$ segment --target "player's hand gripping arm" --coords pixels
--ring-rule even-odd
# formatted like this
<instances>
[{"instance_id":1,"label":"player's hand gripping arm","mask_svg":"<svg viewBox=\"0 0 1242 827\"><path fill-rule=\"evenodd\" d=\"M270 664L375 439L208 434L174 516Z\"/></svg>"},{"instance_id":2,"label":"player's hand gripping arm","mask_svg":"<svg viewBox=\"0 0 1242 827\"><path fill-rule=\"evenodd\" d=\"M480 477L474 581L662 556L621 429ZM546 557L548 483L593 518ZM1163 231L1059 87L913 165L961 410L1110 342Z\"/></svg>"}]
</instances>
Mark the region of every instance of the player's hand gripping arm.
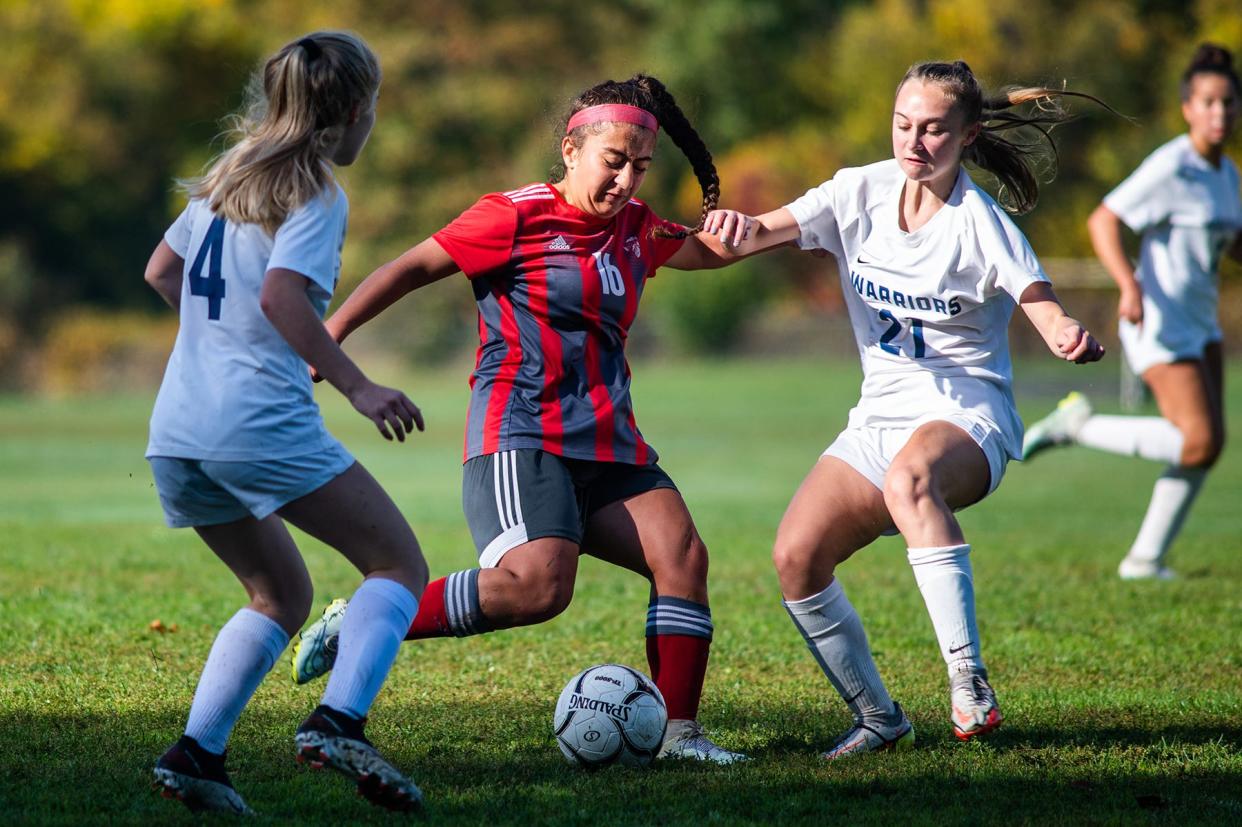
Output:
<instances>
[{"instance_id":1,"label":"player's hand gripping arm","mask_svg":"<svg viewBox=\"0 0 1242 827\"><path fill-rule=\"evenodd\" d=\"M1034 282L1023 291L1019 303L1029 319L1045 341L1052 353L1060 358L1079 364L1097 361L1104 356L1104 348L1078 321L1067 315L1053 291L1051 285L1046 282Z\"/></svg>"},{"instance_id":2,"label":"player's hand gripping arm","mask_svg":"<svg viewBox=\"0 0 1242 827\"><path fill-rule=\"evenodd\" d=\"M166 241L161 240L151 255L145 270L144 279L175 311L179 311L184 264L184 259L175 252Z\"/></svg>"},{"instance_id":3,"label":"player's hand gripping arm","mask_svg":"<svg viewBox=\"0 0 1242 827\"><path fill-rule=\"evenodd\" d=\"M718 268L750 255L790 242L797 238L800 233L796 218L784 207L755 217L733 210L715 210L709 213L702 231L687 239L686 243L668 260L667 265L675 269L686 270Z\"/></svg>"},{"instance_id":4,"label":"player's hand gripping arm","mask_svg":"<svg viewBox=\"0 0 1242 827\"><path fill-rule=\"evenodd\" d=\"M359 412L371 420L385 439L391 440L394 433L399 441L404 441L406 433L424 429L423 418L417 406L400 391L371 382L345 353L328 332L316 313L307 293L309 280L297 272L281 268L274 268L266 273L260 296L260 306L264 314L295 351L309 364L315 365L322 376L341 392Z\"/></svg>"},{"instance_id":5,"label":"player's hand gripping arm","mask_svg":"<svg viewBox=\"0 0 1242 827\"><path fill-rule=\"evenodd\" d=\"M1088 218L1087 227L1097 257L1119 288L1118 317L1135 324L1141 323L1143 318L1142 291L1135 275L1135 270L1123 246L1122 233L1122 223L1118 216L1101 203Z\"/></svg>"}]
</instances>

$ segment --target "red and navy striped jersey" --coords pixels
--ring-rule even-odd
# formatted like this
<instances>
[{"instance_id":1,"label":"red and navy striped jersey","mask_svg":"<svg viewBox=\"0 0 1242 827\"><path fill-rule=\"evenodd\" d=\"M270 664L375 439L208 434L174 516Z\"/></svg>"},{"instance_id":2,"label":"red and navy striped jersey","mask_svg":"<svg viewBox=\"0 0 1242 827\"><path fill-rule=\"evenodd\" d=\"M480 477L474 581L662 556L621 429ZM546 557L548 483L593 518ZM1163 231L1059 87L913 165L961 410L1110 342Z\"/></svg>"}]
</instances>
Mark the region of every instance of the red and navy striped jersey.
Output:
<instances>
[{"instance_id":1,"label":"red and navy striped jersey","mask_svg":"<svg viewBox=\"0 0 1242 827\"><path fill-rule=\"evenodd\" d=\"M632 200L612 219L599 219L569 205L551 184L538 183L511 192L488 194L433 237L471 280L479 311L480 346L470 384L472 391L465 438L465 459L511 449L534 448L565 457L635 464L655 463L656 455L636 427L630 393L630 370L623 351L645 282L680 246L683 240L653 237L652 228L680 229L656 216L642 201Z\"/></svg>"}]
</instances>

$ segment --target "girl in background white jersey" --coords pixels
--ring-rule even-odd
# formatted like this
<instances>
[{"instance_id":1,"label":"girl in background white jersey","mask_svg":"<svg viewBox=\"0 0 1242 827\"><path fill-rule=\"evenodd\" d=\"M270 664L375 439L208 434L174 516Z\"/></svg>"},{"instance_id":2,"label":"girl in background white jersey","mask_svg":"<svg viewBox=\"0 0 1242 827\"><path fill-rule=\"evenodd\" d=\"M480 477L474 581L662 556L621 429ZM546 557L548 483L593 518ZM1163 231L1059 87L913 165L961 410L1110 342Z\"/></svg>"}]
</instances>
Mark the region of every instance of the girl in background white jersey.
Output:
<instances>
[{"instance_id":1,"label":"girl in background white jersey","mask_svg":"<svg viewBox=\"0 0 1242 827\"><path fill-rule=\"evenodd\" d=\"M895 527L909 543L908 558L932 620L950 678L953 729L964 740L995 729L1003 720L980 655L969 550L953 511L979 501L998 485L1007 461L1019 453L1022 428L1012 397L1006 323L1018 302L1056 356L1077 363L1099 360L1103 352L1090 333L1063 311L1025 238L994 200L975 185L961 165L966 160L996 175L1017 212L1032 208L1039 190L1028 159L1032 147L1009 142L1003 129L1063 120L1054 89L1023 89L986 99L968 66L960 61L912 66L897 89L892 126L894 159L843 171L786 207L753 219L731 211L714 212L705 228L719 233L740 256L792 241L802 248L827 250L836 257L863 367L862 393L846 428L822 455L793 498L777 532L774 554L786 608L824 672L854 714L854 724L825 754L826 759L914 744L913 727L879 678L860 619L833 574L839 563ZM1009 108L1027 101L1041 101L1041 111L1027 119Z\"/></svg>"},{"instance_id":2,"label":"girl in background white jersey","mask_svg":"<svg viewBox=\"0 0 1242 827\"><path fill-rule=\"evenodd\" d=\"M224 751L229 733L246 703L307 616L313 596L310 577L283 519L339 550L365 576L340 634L339 655L321 704L296 731L298 759L332 767L353 778L370 801L405 810L421 799L419 789L383 759L364 736L365 717L389 670L428 578L426 565L412 530L379 485L326 430L311 392L308 361L389 439L423 428L420 412L402 392L371 383L327 333L321 321L338 279L348 206L331 167L353 163L371 132L381 75L376 57L358 36L342 32L317 32L287 45L268 60L255 84L253 104L237 130L239 139L201 178L186 184L191 200L149 259L145 279L180 315L180 329L151 418L148 456L169 526L191 526L243 584L251 600L220 629L203 669L183 736L157 761L156 788L196 809L250 812L225 773Z\"/></svg>"},{"instance_id":3,"label":"girl in background white jersey","mask_svg":"<svg viewBox=\"0 0 1242 827\"><path fill-rule=\"evenodd\" d=\"M1120 337L1129 365L1151 388L1162 417L1094 416L1086 398L1076 393L1067 397L1052 414L1032 426L1025 441L1025 457L1055 445L1072 443L1168 463L1155 485L1149 507L1136 539L1118 569L1122 579L1173 577L1164 560L1208 472L1220 455L1224 440L1222 335L1218 322L1217 268L1224 251L1242 261L1242 205L1238 168L1222 151L1238 118L1240 86L1230 54L1218 45L1201 44L1183 75L1181 86L1182 112L1190 130L1157 149L1094 210L1087 224L1097 255L1119 287ZM1135 268L1123 248L1121 224L1142 235L1139 262Z\"/></svg>"}]
</instances>

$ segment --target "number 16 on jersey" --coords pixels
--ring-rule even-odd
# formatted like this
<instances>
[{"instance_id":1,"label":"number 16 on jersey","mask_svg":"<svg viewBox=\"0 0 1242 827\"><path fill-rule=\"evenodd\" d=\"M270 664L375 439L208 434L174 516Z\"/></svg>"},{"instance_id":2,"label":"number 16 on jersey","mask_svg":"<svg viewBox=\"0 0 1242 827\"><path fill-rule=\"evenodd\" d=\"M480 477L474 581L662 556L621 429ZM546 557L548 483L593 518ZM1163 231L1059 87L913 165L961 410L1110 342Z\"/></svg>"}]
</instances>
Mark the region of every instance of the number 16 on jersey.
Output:
<instances>
[{"instance_id":1,"label":"number 16 on jersey","mask_svg":"<svg viewBox=\"0 0 1242 827\"><path fill-rule=\"evenodd\" d=\"M908 323L913 343L913 350L912 357L918 359L924 357L926 352L922 320L917 318L905 319L898 319L888 310L880 310L878 314L880 319L890 325L880 337L880 346L884 351L896 355L902 355L902 347L894 341L903 333L904 328Z\"/></svg>"}]
</instances>

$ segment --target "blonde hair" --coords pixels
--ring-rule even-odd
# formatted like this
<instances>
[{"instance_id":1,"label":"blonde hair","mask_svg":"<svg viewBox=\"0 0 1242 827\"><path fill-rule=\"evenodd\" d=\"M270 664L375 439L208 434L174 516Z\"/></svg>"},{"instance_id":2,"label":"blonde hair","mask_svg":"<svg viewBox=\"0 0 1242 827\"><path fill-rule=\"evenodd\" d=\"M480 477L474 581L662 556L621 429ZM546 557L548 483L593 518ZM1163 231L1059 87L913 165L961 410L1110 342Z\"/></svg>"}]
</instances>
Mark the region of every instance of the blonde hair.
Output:
<instances>
[{"instance_id":1,"label":"blonde hair","mask_svg":"<svg viewBox=\"0 0 1242 827\"><path fill-rule=\"evenodd\" d=\"M1061 98L1072 97L1090 100L1117 114L1108 104L1089 94L1037 86L1006 89L995 95L986 95L969 66L962 60L951 62L927 62L912 65L898 85L898 93L908 80L936 83L954 102L954 106L963 114L965 125L981 124L976 140L964 149L962 159L992 174L1000 185L997 200L1007 212L1022 214L1030 211L1037 203L1039 192L1037 167L1044 166L1055 172L1057 153L1049 131L1072 117L1061 105ZM1010 110L1027 103L1034 103L1033 109L1025 114ZM1024 129L1034 131L1034 137L1029 139L1017 135Z\"/></svg>"},{"instance_id":2,"label":"blonde hair","mask_svg":"<svg viewBox=\"0 0 1242 827\"><path fill-rule=\"evenodd\" d=\"M178 183L193 198L206 198L213 213L231 222L257 224L273 235L291 212L322 192L334 180L326 153L339 144L352 115L371 106L382 77L378 60L362 38L348 31L317 31L288 44L267 60L261 72L253 77L247 91L248 102L241 113L232 116L229 132L235 143L215 159L203 176Z\"/></svg>"}]
</instances>

